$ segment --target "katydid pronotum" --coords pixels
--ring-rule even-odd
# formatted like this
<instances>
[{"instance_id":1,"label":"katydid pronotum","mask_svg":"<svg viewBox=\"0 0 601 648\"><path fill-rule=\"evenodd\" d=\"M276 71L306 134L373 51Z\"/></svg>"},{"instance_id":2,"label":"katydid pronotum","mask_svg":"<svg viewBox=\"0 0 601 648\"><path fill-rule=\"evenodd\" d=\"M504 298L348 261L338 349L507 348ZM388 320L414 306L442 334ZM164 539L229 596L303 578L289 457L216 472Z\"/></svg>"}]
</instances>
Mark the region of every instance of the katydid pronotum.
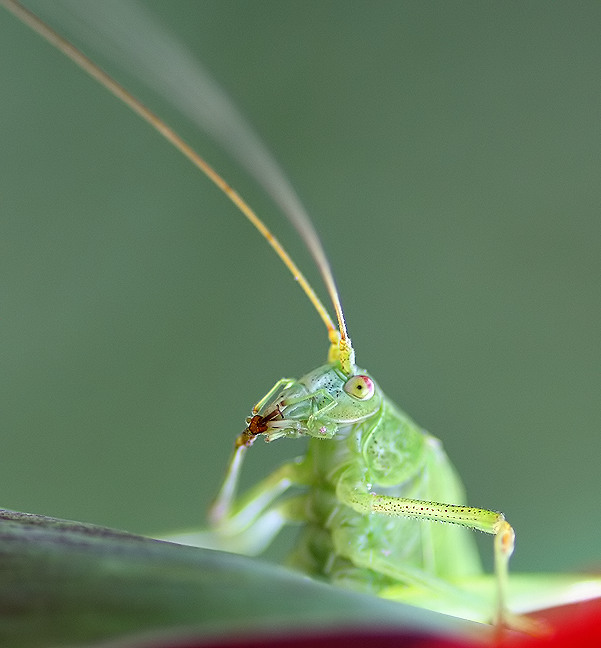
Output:
<instances>
[{"instance_id":1,"label":"katydid pronotum","mask_svg":"<svg viewBox=\"0 0 601 648\"><path fill-rule=\"evenodd\" d=\"M329 288L339 322L335 328L322 306L316 304L328 328L331 345L329 363L297 381L281 382L259 403L248 428L241 437L228 476L213 512L213 530L202 537L222 547L246 545L248 551L267 543L283 522L312 519L295 555L297 566L340 582L368 588L384 595L397 583L438 592L445 599L458 598L481 609L476 597L462 594L465 578L479 574L478 560L469 535L460 526L415 522L416 516L447 521L450 515L461 525L495 533L499 602L502 594L512 541L512 529L494 512L454 505L463 501L461 486L437 441L425 433L384 398L372 378L356 368L333 281L319 244L310 236L309 241ZM234 498L235 481L245 449L258 434L270 440L282 436L311 436L310 449L304 460L286 466L243 499ZM310 493L289 499L280 499L284 489L296 484ZM345 399L354 406L343 406L339 399Z\"/></svg>"}]
</instances>

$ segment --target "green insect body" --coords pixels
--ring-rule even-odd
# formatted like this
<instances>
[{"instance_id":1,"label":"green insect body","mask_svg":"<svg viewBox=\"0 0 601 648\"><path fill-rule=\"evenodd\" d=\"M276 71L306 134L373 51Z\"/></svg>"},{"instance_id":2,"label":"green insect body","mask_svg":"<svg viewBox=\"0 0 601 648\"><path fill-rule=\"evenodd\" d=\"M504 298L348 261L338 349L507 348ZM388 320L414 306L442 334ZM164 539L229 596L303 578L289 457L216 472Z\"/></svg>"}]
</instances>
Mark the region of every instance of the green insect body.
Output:
<instances>
[{"instance_id":1,"label":"green insect body","mask_svg":"<svg viewBox=\"0 0 601 648\"><path fill-rule=\"evenodd\" d=\"M357 368L335 282L317 233L295 194L274 163L267 162L271 179L259 175L268 190L276 182L284 186L283 210L297 228L319 268L337 317L337 326L297 266L264 223L219 174L158 117L94 63L15 0L0 0L2 4L73 60L145 120L149 122L226 194L267 240L296 279L325 323L331 345L327 364L296 380L280 380L255 408L244 432L238 437L224 483L210 513L210 529L183 540L194 544L250 554L262 551L286 523L304 523L304 530L291 562L307 572L379 594L399 584L438 592L445 598L462 597L461 588L451 584L480 574L478 556L465 528L476 528L495 535L496 616L487 603L486 620L507 621L505 594L508 560L513 550L514 533L501 514L465 506L462 486L438 441L421 430L383 395L371 377ZM260 434L270 441L283 437L311 436L308 452L302 459L285 465L241 497L235 495L244 453ZM257 144L244 127L229 115L227 127L244 139L249 150ZM163 54L166 61L178 47L167 41ZM198 81L210 95L212 84L200 72ZM152 38L155 49L160 46L163 36L159 29ZM300 494L281 497L293 486L300 486ZM187 64L177 58L169 63L174 70ZM136 22L147 20L143 14L127 18ZM222 105L223 97L215 96L213 108ZM261 150L256 165L264 164L264 154Z\"/></svg>"},{"instance_id":2,"label":"green insect body","mask_svg":"<svg viewBox=\"0 0 601 648\"><path fill-rule=\"evenodd\" d=\"M439 524L416 524L415 520L365 512L375 500L374 492L407 499L464 502L463 488L439 441L420 429L385 396L370 378L374 394L360 401L345 391L345 386L355 378L367 377L364 371L349 380L336 366L326 365L310 373L277 394L260 408L258 416L269 417L276 410L283 419L270 419L279 426L264 433L268 439L272 436L296 436L301 433L311 436L307 453L298 463L290 464L294 483L308 490L298 497L307 520L291 560L292 564L309 573L376 592L398 582L415 580L415 573L423 572L425 578L458 579L480 573L479 559L471 534L463 527ZM411 570L404 570L403 565L411 565ZM278 425L289 420L285 428ZM290 399L297 402L286 406Z\"/></svg>"},{"instance_id":3,"label":"green insect body","mask_svg":"<svg viewBox=\"0 0 601 648\"><path fill-rule=\"evenodd\" d=\"M214 539L197 537L198 543L215 547L234 547L245 554L262 552L286 523L302 524L300 536L288 563L312 575L348 587L382 595L400 584L431 590L440 597L467 601L473 619L492 620L491 604L469 596L454 584L483 575L473 535L467 527L510 536L506 550L498 550L499 584L504 585L506 562L513 547L513 532L500 513L465 506L464 488L440 441L422 429L386 397L370 375L352 365L350 378L343 370L338 358L296 380L281 379L256 406L245 430L238 438L230 470L211 512ZM281 438L310 437L306 454L276 471L246 495L236 498L236 484L244 451L261 435L269 442ZM498 616L507 620L502 589L498 593ZM288 494L294 486L299 492Z\"/></svg>"},{"instance_id":4,"label":"green insect body","mask_svg":"<svg viewBox=\"0 0 601 648\"><path fill-rule=\"evenodd\" d=\"M309 574L350 587L475 619L532 630L532 625L508 611L508 562L514 547L514 531L500 512L467 506L463 486L439 440L423 430L385 396L371 375L357 367L332 273L314 228L292 190L286 185L283 209L303 237L324 279L337 319L337 326L289 255L247 203L199 156L161 120L74 47L14 0L0 0L9 10L51 42L153 126L227 195L267 240L297 280L326 325L331 346L327 363L298 379L280 379L256 406L238 438L224 481L210 511L208 529L170 537L181 542L252 555L265 550L285 524L302 526L289 563ZM238 495L237 485L244 457L259 435L268 441L309 437L305 455L278 468L245 493ZM484 576L471 529L494 535L495 576ZM588 584L577 577L565 580L526 578L524 592L554 586L560 592L573 583ZM599 595L599 581L590 581L586 596ZM227 128L245 137L236 121ZM255 141L246 137L248 154ZM160 44L161 35L151 38L155 47ZM164 60L177 48L167 47ZM170 63L174 70L182 67L177 60ZM215 106L222 105L222 97L216 98ZM213 85L205 81L207 94ZM269 191L270 181L261 181Z\"/></svg>"}]
</instances>

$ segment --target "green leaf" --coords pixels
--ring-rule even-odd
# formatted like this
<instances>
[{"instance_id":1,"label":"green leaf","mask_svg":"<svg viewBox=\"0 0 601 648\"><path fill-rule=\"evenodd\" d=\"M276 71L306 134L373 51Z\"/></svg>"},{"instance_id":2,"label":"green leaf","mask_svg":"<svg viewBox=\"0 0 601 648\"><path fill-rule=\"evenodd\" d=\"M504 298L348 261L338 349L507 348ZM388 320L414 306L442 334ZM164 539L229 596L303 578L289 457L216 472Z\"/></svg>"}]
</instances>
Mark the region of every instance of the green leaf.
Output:
<instances>
[{"instance_id":1,"label":"green leaf","mask_svg":"<svg viewBox=\"0 0 601 648\"><path fill-rule=\"evenodd\" d=\"M212 639L234 635L248 637L278 633L340 629L385 628L449 638L472 637L485 631L481 626L398 603L344 591L266 562L216 551L205 550L147 538L96 526L0 509L0 645L17 648L51 646L86 646L102 640L154 635L173 637L190 636Z\"/></svg>"}]
</instances>

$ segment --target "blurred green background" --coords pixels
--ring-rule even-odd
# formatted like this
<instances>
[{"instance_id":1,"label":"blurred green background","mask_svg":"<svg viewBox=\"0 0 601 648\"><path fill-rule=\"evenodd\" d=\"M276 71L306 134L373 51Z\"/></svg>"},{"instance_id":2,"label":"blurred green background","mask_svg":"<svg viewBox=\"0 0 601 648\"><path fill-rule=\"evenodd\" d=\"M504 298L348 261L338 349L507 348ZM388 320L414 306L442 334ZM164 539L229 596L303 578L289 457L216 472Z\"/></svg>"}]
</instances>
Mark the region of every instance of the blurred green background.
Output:
<instances>
[{"instance_id":1,"label":"blurred green background","mask_svg":"<svg viewBox=\"0 0 601 648\"><path fill-rule=\"evenodd\" d=\"M317 222L338 281L359 363L372 372L388 395L442 441L466 482L470 503L504 511L518 533L515 570L582 569L601 564L597 509L601 450L599 234L601 135L601 4L561 2L237 2L220 1L148 3L208 67L255 126L287 172ZM141 121L6 12L0 13L0 135L1 435L0 505L151 534L198 524L217 487L233 442L252 406L281 376L298 376L324 361L328 343L321 322L273 254L219 193ZM261 192L222 150L176 119L166 113L265 217L321 290L312 264L295 234ZM302 441L254 445L245 474L247 484L303 450ZM493 544L483 535L482 545L487 561Z\"/></svg>"}]
</instances>

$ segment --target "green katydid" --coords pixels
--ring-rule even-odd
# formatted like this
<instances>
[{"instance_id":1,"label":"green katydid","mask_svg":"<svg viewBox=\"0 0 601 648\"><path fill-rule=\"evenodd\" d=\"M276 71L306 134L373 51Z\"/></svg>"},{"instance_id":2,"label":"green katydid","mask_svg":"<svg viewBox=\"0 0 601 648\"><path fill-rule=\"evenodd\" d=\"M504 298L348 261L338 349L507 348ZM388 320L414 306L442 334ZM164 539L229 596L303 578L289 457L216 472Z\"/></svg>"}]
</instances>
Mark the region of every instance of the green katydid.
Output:
<instances>
[{"instance_id":1,"label":"green katydid","mask_svg":"<svg viewBox=\"0 0 601 648\"><path fill-rule=\"evenodd\" d=\"M327 364L297 380L281 380L256 406L247 428L238 439L228 474L212 511L212 531L197 536L198 541L216 546L260 550L286 522L305 522L305 531L294 556L294 563L311 573L387 595L400 583L438 593L442 599L473 605L475 617L486 617L488 603L480 604L477 595L463 595L462 583L480 573L478 556L466 528L476 528L495 535L497 616L503 620L508 558L513 548L513 531L500 513L463 506L463 488L438 441L423 431L387 399L367 372L357 367L331 271L311 226L304 221L297 225L315 257L328 289L339 322L336 327L302 275L267 229L244 202L174 134L132 98L121 94L121 98L140 112L208 174L233 199L276 248L317 309L327 327L331 348ZM286 465L240 499L236 495L236 483L245 451L259 434L270 440L285 437L311 436L308 454L300 460ZM288 499L280 498L291 486L299 486L303 493ZM435 524L415 521L415 517L456 524ZM115 91L113 82L104 78L100 80ZM87 71L96 76L96 68L85 65Z\"/></svg>"}]
</instances>

